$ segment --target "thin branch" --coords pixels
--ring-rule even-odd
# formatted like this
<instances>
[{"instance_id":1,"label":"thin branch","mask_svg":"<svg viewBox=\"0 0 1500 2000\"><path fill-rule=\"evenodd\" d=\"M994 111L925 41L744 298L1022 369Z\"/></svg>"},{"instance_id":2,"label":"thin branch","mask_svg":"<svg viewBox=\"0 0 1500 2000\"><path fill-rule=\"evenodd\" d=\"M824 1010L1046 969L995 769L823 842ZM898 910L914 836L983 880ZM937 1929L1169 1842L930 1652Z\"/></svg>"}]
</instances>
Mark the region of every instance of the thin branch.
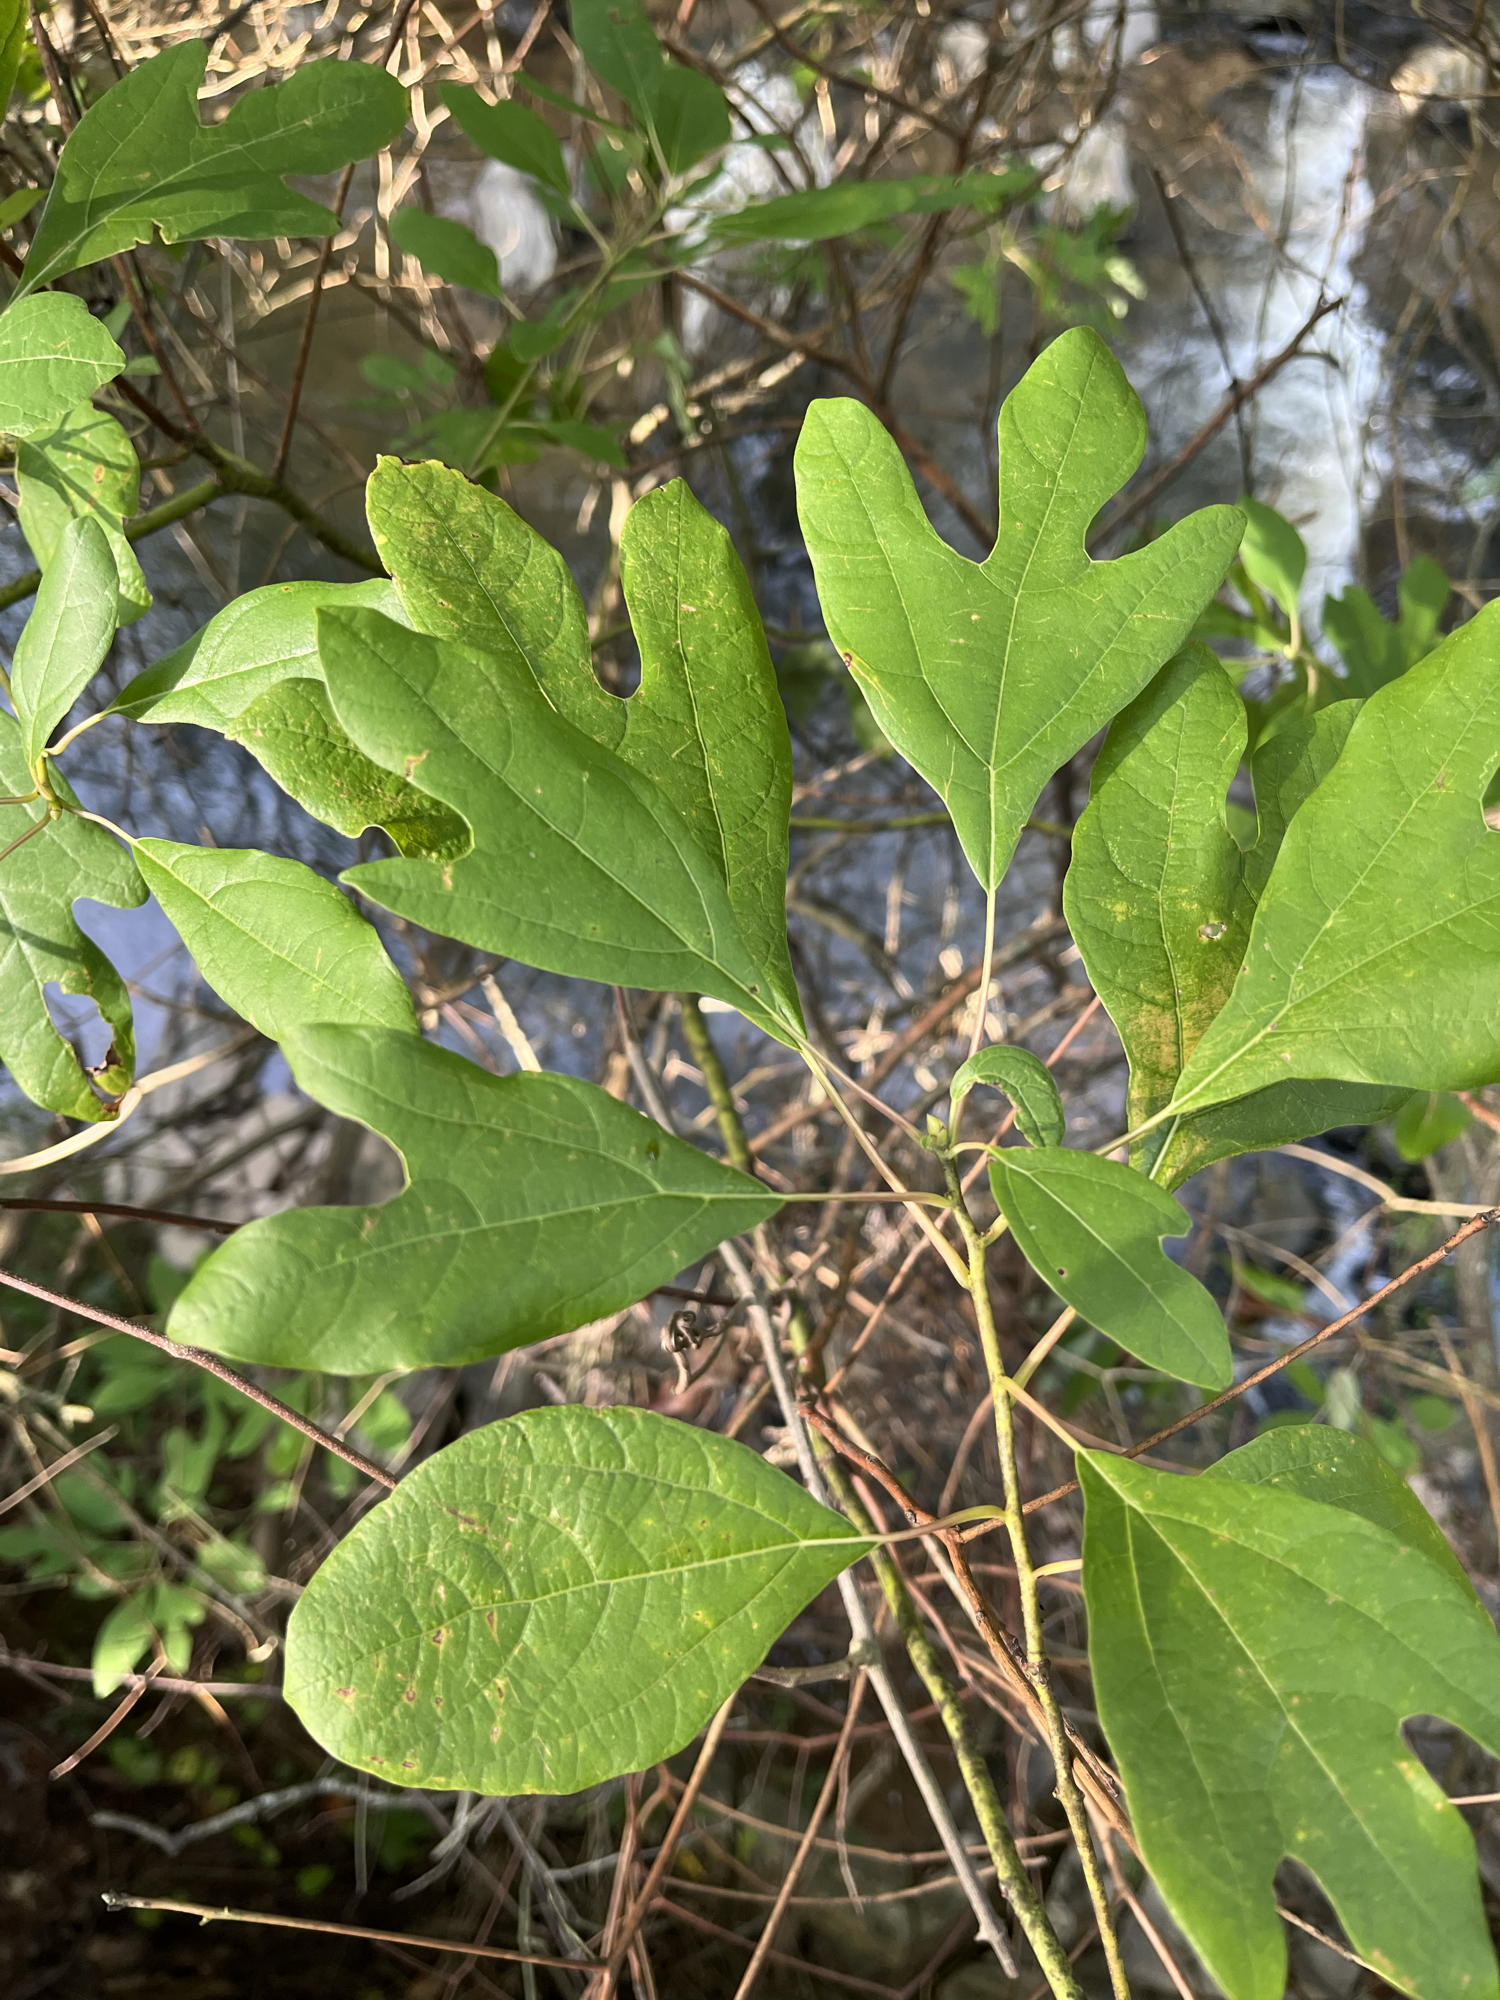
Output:
<instances>
[{"instance_id":1,"label":"thin branch","mask_svg":"<svg viewBox=\"0 0 1500 2000\"><path fill-rule=\"evenodd\" d=\"M1134 1460L1246 1394L1250 1390L1300 1360L1373 1310L1416 1278L1432 1269L1453 1251L1484 1229L1500 1224L1500 1209L1492 1208L1470 1218L1432 1252L1413 1263L1355 1307L1205 1403L1118 1455ZM1030 1513L1079 1491L1078 1481L1070 1481L1026 1503L1025 1512Z\"/></svg>"},{"instance_id":2,"label":"thin branch","mask_svg":"<svg viewBox=\"0 0 1500 2000\"><path fill-rule=\"evenodd\" d=\"M208 1351L179 1343L156 1331L35 1284L5 1270L0 1270L0 1285L35 1298L63 1312L140 1340L175 1358L202 1369L239 1392L388 1491L394 1491L397 1483L387 1471L236 1371Z\"/></svg>"}]
</instances>

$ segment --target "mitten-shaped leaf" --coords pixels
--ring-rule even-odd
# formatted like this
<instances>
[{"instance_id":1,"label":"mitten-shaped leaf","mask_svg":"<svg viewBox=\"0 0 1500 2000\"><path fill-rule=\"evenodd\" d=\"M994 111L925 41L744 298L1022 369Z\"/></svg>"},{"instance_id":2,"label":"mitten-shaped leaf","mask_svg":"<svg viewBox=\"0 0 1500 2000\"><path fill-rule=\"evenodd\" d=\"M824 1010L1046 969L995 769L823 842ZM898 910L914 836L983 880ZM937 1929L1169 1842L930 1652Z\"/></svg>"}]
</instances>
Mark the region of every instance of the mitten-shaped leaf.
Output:
<instances>
[{"instance_id":1,"label":"mitten-shaped leaf","mask_svg":"<svg viewBox=\"0 0 1500 2000\"><path fill-rule=\"evenodd\" d=\"M386 860L352 868L341 878L377 903L431 930L557 972L653 990L687 989L720 997L784 1040L798 1030L738 920L717 859L702 847L666 792L559 715L530 673L505 655L418 635L372 613L340 610L320 616L320 648L329 692L339 721L365 755L460 813L473 832L469 849L449 861Z\"/></svg>"},{"instance_id":2,"label":"mitten-shaped leaf","mask_svg":"<svg viewBox=\"0 0 1500 2000\"><path fill-rule=\"evenodd\" d=\"M73 902L82 897L128 909L143 902L147 894L128 852L100 826L65 813L0 861L0 1057L21 1090L37 1104L72 1118L94 1121L110 1116L109 1100L120 1097L132 1080L134 1053L130 1002L124 983L102 952L79 928L73 916ZM92 998L111 1034L112 1045L102 1064L85 1076L78 1054L53 1024L45 992L54 983L60 992ZM0 712L0 793L22 796L33 788L20 729L10 716ZM44 803L0 807L0 848L15 840L48 814ZM54 789L68 801L73 796L54 773Z\"/></svg>"},{"instance_id":3,"label":"mitten-shaped leaf","mask_svg":"<svg viewBox=\"0 0 1500 2000\"><path fill-rule=\"evenodd\" d=\"M525 671L560 715L643 777L672 805L719 876L748 947L790 1021L801 1020L785 935L785 889L792 766L785 714L749 582L725 531L678 480L649 493L627 515L621 538L622 582L641 657L641 686L627 701L605 692L593 672L585 609L562 558L503 501L439 463L406 466L385 458L369 481L367 504L371 529L413 624L434 636L459 639L498 658L508 676Z\"/></svg>"},{"instance_id":4,"label":"mitten-shaped leaf","mask_svg":"<svg viewBox=\"0 0 1500 2000\"><path fill-rule=\"evenodd\" d=\"M1114 722L1095 765L1089 804L1075 829L1064 899L1066 916L1094 987L1116 1023L1130 1064L1129 1124L1140 1125L1169 1104L1184 1064L1228 999L1249 938L1256 889L1268 873L1289 819L1334 763L1357 704L1341 703L1268 739L1254 761L1259 836L1248 854L1235 845L1226 820L1226 793L1247 748L1244 706L1220 663L1206 647L1186 647ZM1218 1157L1293 1140L1340 1124L1373 1122L1389 1114L1400 1096L1364 1085L1287 1082L1158 1128L1138 1141L1133 1158L1169 1188Z\"/></svg>"},{"instance_id":5,"label":"mitten-shaped leaf","mask_svg":"<svg viewBox=\"0 0 1500 2000\"><path fill-rule=\"evenodd\" d=\"M402 854L440 855L461 850L467 837L462 821L401 777L384 770L358 751L337 722L328 703L316 641L316 613L329 605L368 606L400 619L402 603L391 583L383 580L354 584L303 582L262 587L235 599L186 643L130 681L114 705L114 711L151 724L188 723L214 730L247 749L280 787L323 822L352 837L372 826L384 827Z\"/></svg>"},{"instance_id":6,"label":"mitten-shaped leaf","mask_svg":"<svg viewBox=\"0 0 1500 2000\"><path fill-rule=\"evenodd\" d=\"M1212 1391L1228 1385L1232 1371L1228 1339L1220 1311L1204 1286L1165 1255L1161 1240L1186 1234L1192 1219L1175 1199L1130 1167L1086 1153L1050 1146L1042 1149L1008 1148L991 1157L992 1191L1018 1247L1039 1276L1082 1317L1148 1365Z\"/></svg>"},{"instance_id":7,"label":"mitten-shaped leaf","mask_svg":"<svg viewBox=\"0 0 1500 2000\"><path fill-rule=\"evenodd\" d=\"M781 1204L767 1189L687 1145L590 1083L534 1072L499 1078L406 1032L377 1028L313 1027L286 1031L282 1045L299 1085L320 1103L379 1132L400 1154L410 1181L404 1192L380 1206L301 1209L251 1222L198 1268L170 1316L172 1337L240 1360L350 1374L468 1362L567 1331L634 1302L725 1238L768 1218Z\"/></svg>"},{"instance_id":8,"label":"mitten-shaped leaf","mask_svg":"<svg viewBox=\"0 0 1500 2000\"><path fill-rule=\"evenodd\" d=\"M1331 1078L1425 1089L1472 1088L1500 1077L1500 1018L1493 1004L1500 967L1500 844L1485 825L1481 806L1500 744L1500 607L1491 606L1361 707L1334 767L1291 820L1262 892L1242 969L1229 999L1187 1062L1173 1101L1184 1112L1232 1099L1283 1077Z\"/></svg>"},{"instance_id":9,"label":"mitten-shaped leaf","mask_svg":"<svg viewBox=\"0 0 1500 2000\"><path fill-rule=\"evenodd\" d=\"M1142 1854L1175 1917L1230 2000L1282 2000L1288 1968L1273 1879L1284 1856L1312 1871L1329 1895L1356 1951L1390 1983L1420 2000L1500 1994L1469 1833L1400 1733L1405 1717L1439 1714L1500 1752L1500 1641L1471 1589L1363 1473L1342 1466L1250 1467L1256 1479L1162 1474L1105 1454L1079 1454L1087 1508L1084 1576L1099 1715L1121 1771Z\"/></svg>"},{"instance_id":10,"label":"mitten-shaped leaf","mask_svg":"<svg viewBox=\"0 0 1500 2000\"><path fill-rule=\"evenodd\" d=\"M285 175L322 175L378 151L397 135L406 117L406 92L378 65L327 60L304 63L284 82L246 92L218 124L200 123L196 105L208 54L206 43L188 39L138 65L86 111L66 140L17 292L31 292L86 264L98 262L148 240L154 229L167 244L219 237L327 236L337 227L332 212L286 186Z\"/></svg>"},{"instance_id":11,"label":"mitten-shaped leaf","mask_svg":"<svg viewBox=\"0 0 1500 2000\"><path fill-rule=\"evenodd\" d=\"M402 1784L494 1794L570 1793L657 1762L683 1748L763 1659L772 1642L815 1594L869 1547L849 1524L743 1445L645 1411L565 1407L530 1411L469 1434L422 1464L329 1555L292 1612L287 1637L286 1697L316 1738L342 1761Z\"/></svg>"},{"instance_id":12,"label":"mitten-shaped leaf","mask_svg":"<svg viewBox=\"0 0 1500 2000\"><path fill-rule=\"evenodd\" d=\"M996 887L1047 778L1138 692L1185 638L1229 567L1244 522L1237 510L1217 506L1193 515L1146 548L1113 562L1093 562L1084 539L1099 509L1134 472L1146 442L1142 408L1112 356L1093 332L1077 328L1052 343L1007 399L1000 414L1000 529L993 553L979 564L964 559L933 532L897 447L870 411L850 400L813 404L796 451L799 510L829 634L862 685L881 729L945 800L972 868L986 889Z\"/></svg>"},{"instance_id":13,"label":"mitten-shaped leaf","mask_svg":"<svg viewBox=\"0 0 1500 2000\"><path fill-rule=\"evenodd\" d=\"M339 1024L406 1029L415 1034L417 1025L410 997L377 934L335 886L299 862L250 850L208 849L143 838L133 849L142 877L187 946L207 984L248 1022L276 1041L297 1027Z\"/></svg>"}]
</instances>

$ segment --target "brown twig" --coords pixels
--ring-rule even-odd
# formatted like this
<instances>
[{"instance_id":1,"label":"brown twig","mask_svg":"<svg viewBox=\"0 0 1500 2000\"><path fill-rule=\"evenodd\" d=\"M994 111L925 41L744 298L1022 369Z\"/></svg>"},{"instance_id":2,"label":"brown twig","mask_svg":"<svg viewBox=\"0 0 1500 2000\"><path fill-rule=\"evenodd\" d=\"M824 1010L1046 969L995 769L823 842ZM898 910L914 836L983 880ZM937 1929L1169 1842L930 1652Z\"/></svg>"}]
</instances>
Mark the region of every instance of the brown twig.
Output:
<instances>
[{"instance_id":1,"label":"brown twig","mask_svg":"<svg viewBox=\"0 0 1500 2000\"><path fill-rule=\"evenodd\" d=\"M1405 1269L1355 1307L1205 1403L1118 1455L1134 1460L1221 1409L1342 1332L1416 1278L1426 1273L1471 1237L1500 1222L1500 1209L1490 1209L1467 1220L1437 1248ZM1078 1491L1078 1481L1070 1481L1026 1503L1025 1512L1032 1513Z\"/></svg>"},{"instance_id":2,"label":"brown twig","mask_svg":"<svg viewBox=\"0 0 1500 2000\"><path fill-rule=\"evenodd\" d=\"M35 1284L5 1270L0 1270L0 1285L38 1299L53 1308L149 1344L168 1355L202 1369L239 1392L388 1491L394 1491L397 1483L387 1471L236 1371L208 1351L179 1343L156 1331Z\"/></svg>"}]
</instances>

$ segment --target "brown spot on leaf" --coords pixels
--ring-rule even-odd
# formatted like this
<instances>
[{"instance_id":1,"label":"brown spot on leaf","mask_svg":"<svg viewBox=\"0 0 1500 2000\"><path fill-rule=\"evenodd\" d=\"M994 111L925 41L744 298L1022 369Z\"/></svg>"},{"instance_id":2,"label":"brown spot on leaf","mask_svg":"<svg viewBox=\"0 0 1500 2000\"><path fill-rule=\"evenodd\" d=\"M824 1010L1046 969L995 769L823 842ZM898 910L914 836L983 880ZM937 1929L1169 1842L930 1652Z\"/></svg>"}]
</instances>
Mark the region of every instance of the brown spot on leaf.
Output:
<instances>
[{"instance_id":1,"label":"brown spot on leaf","mask_svg":"<svg viewBox=\"0 0 1500 2000\"><path fill-rule=\"evenodd\" d=\"M341 1687L336 1690L337 1697L344 1699L352 1699L356 1690L352 1687Z\"/></svg>"}]
</instances>

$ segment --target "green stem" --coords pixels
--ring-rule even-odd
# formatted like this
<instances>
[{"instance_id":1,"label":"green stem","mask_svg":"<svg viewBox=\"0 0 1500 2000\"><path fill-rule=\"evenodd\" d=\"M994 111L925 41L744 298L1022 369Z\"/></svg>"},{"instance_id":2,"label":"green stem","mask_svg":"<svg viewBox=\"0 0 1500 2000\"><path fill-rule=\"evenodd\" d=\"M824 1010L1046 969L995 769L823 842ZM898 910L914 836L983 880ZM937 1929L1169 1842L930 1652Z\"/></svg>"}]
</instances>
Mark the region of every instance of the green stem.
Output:
<instances>
[{"instance_id":1,"label":"green stem","mask_svg":"<svg viewBox=\"0 0 1500 2000\"><path fill-rule=\"evenodd\" d=\"M184 518L223 496L237 494L262 499L278 506L324 546L352 564L376 575L382 570L374 551L342 533L282 480L275 478L204 439L192 448L216 467L215 475L188 487L123 526L127 541L137 542ZM0 586L0 610L33 595L41 583L41 570L33 569Z\"/></svg>"},{"instance_id":2,"label":"green stem","mask_svg":"<svg viewBox=\"0 0 1500 2000\"><path fill-rule=\"evenodd\" d=\"M1060 1940L1034 1888L1007 1822L1004 1809L987 1764L975 1743L955 1686L947 1678L899 1567L881 1546L868 1557L909 1658L943 1723L998 1881L1057 2000L1086 2000ZM872 1532L872 1525L841 1465L831 1452L819 1451L820 1468L847 1515L864 1532Z\"/></svg>"},{"instance_id":3,"label":"green stem","mask_svg":"<svg viewBox=\"0 0 1500 2000\"><path fill-rule=\"evenodd\" d=\"M726 1154L731 1164L747 1175L754 1173L754 1161L742 1121L735 1105L729 1077L706 1023L698 996L684 993L679 995L684 1036L693 1059L702 1074L706 1090L716 1115Z\"/></svg>"},{"instance_id":4,"label":"green stem","mask_svg":"<svg viewBox=\"0 0 1500 2000\"><path fill-rule=\"evenodd\" d=\"M1052 1685L1043 1636L1037 1576L1027 1540L1016 1447L1013 1405L989 1292L985 1240L969 1214L957 1170L950 1158L943 1163L969 1259L968 1283L991 1390L1006 1519L1021 1605L1028 1669L1039 1699L1057 1778L1057 1789L1080 1859L1108 1965L1114 2000L1129 2000L1129 1987L1107 1890L1091 1833L1085 1803L1074 1775L1066 1725Z\"/></svg>"}]
</instances>

